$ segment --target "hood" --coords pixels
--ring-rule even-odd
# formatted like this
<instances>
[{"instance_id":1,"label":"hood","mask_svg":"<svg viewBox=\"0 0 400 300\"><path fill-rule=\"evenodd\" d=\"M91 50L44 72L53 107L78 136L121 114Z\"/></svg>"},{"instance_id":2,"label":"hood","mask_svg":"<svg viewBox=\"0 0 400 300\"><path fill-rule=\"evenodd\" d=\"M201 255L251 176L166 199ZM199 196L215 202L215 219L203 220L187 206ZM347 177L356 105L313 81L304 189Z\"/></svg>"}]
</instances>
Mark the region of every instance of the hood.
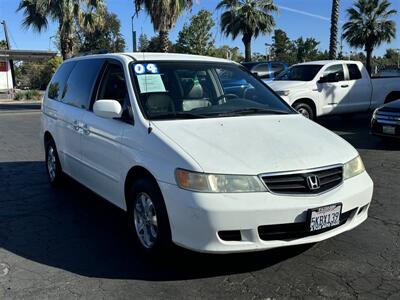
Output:
<instances>
[{"instance_id":1,"label":"hood","mask_svg":"<svg viewBox=\"0 0 400 300\"><path fill-rule=\"evenodd\" d=\"M269 82L268 85L270 87L275 91L279 91L295 89L301 88L307 84L307 82L301 81L281 81L279 80L275 81L276 80Z\"/></svg>"},{"instance_id":2,"label":"hood","mask_svg":"<svg viewBox=\"0 0 400 300\"><path fill-rule=\"evenodd\" d=\"M270 115L184 120L158 121L152 122L156 127L176 143L200 165L204 172L213 173L236 174L246 174L253 175L262 173L306 169L327 166L347 162L357 156L357 151L349 144L340 137L319 125L297 114L291 115Z\"/></svg>"},{"instance_id":3,"label":"hood","mask_svg":"<svg viewBox=\"0 0 400 300\"><path fill-rule=\"evenodd\" d=\"M395 100L397 101L393 101L385 105L378 110L382 111L400 111L400 100Z\"/></svg>"}]
</instances>

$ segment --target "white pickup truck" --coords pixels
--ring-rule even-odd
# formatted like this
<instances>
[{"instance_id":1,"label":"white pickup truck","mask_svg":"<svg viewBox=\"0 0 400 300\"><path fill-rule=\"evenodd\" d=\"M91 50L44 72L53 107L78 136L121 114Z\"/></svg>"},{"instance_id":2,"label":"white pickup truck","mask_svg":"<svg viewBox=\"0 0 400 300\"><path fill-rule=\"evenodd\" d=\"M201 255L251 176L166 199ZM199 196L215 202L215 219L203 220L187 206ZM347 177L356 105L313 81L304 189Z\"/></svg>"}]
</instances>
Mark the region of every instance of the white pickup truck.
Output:
<instances>
[{"instance_id":1,"label":"white pickup truck","mask_svg":"<svg viewBox=\"0 0 400 300\"><path fill-rule=\"evenodd\" d=\"M366 69L361 62L351 61L317 61L298 64L292 66L286 71L282 73L273 81L268 85L290 105L306 117L313 119L322 115L335 114L348 114L366 111L376 108L386 103L400 98L400 77L381 77L371 78Z\"/></svg>"}]
</instances>

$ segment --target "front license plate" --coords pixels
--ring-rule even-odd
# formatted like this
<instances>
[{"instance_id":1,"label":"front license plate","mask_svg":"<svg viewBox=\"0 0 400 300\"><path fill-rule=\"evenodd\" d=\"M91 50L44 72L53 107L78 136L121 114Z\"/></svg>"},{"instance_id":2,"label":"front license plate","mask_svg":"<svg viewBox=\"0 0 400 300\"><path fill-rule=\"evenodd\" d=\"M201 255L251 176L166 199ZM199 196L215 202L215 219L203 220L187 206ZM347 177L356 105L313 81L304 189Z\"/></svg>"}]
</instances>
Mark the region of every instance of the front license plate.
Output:
<instances>
[{"instance_id":1,"label":"front license plate","mask_svg":"<svg viewBox=\"0 0 400 300\"><path fill-rule=\"evenodd\" d=\"M395 133L395 127L391 126L383 126L382 129L384 134L394 135Z\"/></svg>"},{"instance_id":2,"label":"front license plate","mask_svg":"<svg viewBox=\"0 0 400 300\"><path fill-rule=\"evenodd\" d=\"M327 206L309 210L309 226L311 232L312 232L336 226L340 224L340 217L342 208L342 204L335 204Z\"/></svg>"}]
</instances>

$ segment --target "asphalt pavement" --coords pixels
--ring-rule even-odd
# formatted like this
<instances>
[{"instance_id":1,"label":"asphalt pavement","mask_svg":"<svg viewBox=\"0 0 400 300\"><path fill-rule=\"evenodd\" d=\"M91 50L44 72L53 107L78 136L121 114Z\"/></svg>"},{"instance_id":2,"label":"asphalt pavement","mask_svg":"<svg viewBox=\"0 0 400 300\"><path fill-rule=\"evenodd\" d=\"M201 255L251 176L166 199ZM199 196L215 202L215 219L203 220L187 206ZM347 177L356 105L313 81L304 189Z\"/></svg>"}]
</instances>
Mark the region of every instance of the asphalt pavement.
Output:
<instances>
[{"instance_id":1,"label":"asphalt pavement","mask_svg":"<svg viewBox=\"0 0 400 300\"><path fill-rule=\"evenodd\" d=\"M315 245L277 249L258 253L227 255L209 255L180 250L166 260L151 260L139 254L130 240L124 213L71 179L61 188L55 189L50 187L46 177L41 143L38 138L40 123L39 104L0 104L0 299L226 299L284 299L289 298L400 299L400 142L388 141L368 134L369 114L345 118L333 117L320 120L320 124L336 132L350 142L359 150L368 171L375 183L375 190L368 220L356 229Z\"/></svg>"}]
</instances>

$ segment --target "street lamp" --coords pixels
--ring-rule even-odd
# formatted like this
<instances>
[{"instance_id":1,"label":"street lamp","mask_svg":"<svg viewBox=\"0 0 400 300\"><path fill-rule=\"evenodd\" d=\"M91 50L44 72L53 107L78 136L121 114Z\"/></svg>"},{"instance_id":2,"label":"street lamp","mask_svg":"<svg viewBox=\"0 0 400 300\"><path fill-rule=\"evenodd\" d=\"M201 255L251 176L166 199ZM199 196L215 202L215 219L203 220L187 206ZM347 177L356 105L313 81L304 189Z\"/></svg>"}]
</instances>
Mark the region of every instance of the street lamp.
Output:
<instances>
[{"instance_id":1,"label":"street lamp","mask_svg":"<svg viewBox=\"0 0 400 300\"><path fill-rule=\"evenodd\" d=\"M51 50L51 43L52 39L56 37L57 36L50 36L49 39L49 45L48 49Z\"/></svg>"},{"instance_id":2,"label":"street lamp","mask_svg":"<svg viewBox=\"0 0 400 300\"><path fill-rule=\"evenodd\" d=\"M265 43L266 51L266 56L267 60L270 60L271 50L273 45L268 43Z\"/></svg>"}]
</instances>

